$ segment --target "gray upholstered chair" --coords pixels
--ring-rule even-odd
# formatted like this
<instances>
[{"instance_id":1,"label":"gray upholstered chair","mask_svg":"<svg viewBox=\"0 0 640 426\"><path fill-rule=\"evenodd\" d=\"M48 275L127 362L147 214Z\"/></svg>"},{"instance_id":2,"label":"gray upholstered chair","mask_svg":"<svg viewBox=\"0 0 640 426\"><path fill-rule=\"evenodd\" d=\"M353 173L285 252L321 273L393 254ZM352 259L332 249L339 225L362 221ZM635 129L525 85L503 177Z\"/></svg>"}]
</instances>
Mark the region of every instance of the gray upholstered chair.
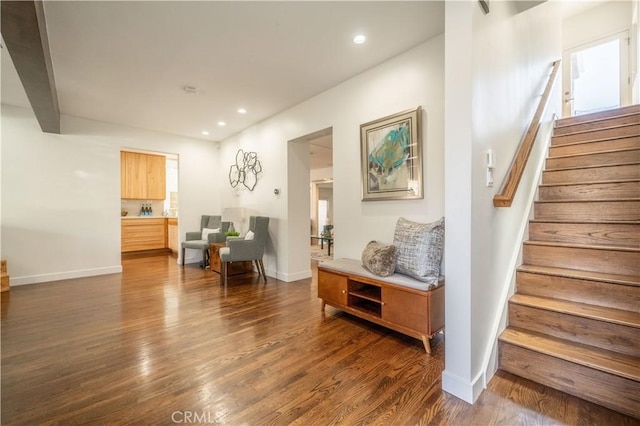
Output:
<instances>
[{"instance_id":1,"label":"gray upholstered chair","mask_svg":"<svg viewBox=\"0 0 640 426\"><path fill-rule=\"evenodd\" d=\"M182 250L182 264L184 267L185 261L185 249L191 249L200 250L202 253L202 267L206 268L208 257L210 244L218 242L225 242L225 234L228 230L231 222L223 222L220 215L203 215L201 219L200 231L188 232L186 233L186 237L181 246ZM204 228L211 229L220 229L220 232L209 233L206 239L202 239L202 231Z\"/></svg>"},{"instance_id":2,"label":"gray upholstered chair","mask_svg":"<svg viewBox=\"0 0 640 426\"><path fill-rule=\"evenodd\" d=\"M249 222L249 231L253 233L253 239L248 240L245 238L231 238L227 239L227 247L220 248L221 274L222 283L226 286L227 276L227 263L238 261L254 261L259 274L263 277L265 284L267 281L263 261L262 260L268 237L268 231L269 217L255 216L251 216Z\"/></svg>"}]
</instances>

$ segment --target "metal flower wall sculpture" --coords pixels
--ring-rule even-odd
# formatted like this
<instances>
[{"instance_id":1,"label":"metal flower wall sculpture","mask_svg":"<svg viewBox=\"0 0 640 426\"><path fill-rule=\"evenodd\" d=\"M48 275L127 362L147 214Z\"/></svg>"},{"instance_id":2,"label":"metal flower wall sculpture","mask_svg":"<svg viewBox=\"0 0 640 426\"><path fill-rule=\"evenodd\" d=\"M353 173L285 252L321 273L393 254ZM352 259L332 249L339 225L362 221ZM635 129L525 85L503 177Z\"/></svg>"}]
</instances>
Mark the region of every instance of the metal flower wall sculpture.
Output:
<instances>
[{"instance_id":1,"label":"metal flower wall sculpture","mask_svg":"<svg viewBox=\"0 0 640 426\"><path fill-rule=\"evenodd\" d=\"M236 188L238 184L242 183L246 188L252 191L257 183L257 175L262 172L262 167L256 152L245 152L241 149L239 149L236 155L235 164L230 166L229 178L232 188Z\"/></svg>"}]
</instances>

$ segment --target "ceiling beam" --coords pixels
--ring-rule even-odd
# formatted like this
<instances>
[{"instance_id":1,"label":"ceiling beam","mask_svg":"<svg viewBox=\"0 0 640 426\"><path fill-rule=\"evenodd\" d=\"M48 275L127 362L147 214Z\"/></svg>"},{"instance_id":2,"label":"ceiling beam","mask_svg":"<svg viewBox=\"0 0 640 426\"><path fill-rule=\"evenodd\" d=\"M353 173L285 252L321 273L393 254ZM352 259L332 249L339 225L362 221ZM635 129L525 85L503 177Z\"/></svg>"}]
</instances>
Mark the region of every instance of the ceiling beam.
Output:
<instances>
[{"instance_id":1,"label":"ceiling beam","mask_svg":"<svg viewBox=\"0 0 640 426\"><path fill-rule=\"evenodd\" d=\"M42 1L6 1L2 0L0 12L1 16L0 27L4 43L11 57L37 119L43 132L52 133L60 133L60 116L57 95L50 54L46 26Z\"/></svg>"}]
</instances>

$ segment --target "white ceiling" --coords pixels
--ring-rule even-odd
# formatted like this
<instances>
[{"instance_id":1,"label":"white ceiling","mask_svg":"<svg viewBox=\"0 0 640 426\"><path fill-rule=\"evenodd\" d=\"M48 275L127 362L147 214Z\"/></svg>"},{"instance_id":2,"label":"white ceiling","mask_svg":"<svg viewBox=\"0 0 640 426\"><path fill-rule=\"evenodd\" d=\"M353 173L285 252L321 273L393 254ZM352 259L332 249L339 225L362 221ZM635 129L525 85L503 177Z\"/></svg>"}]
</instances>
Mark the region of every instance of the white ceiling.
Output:
<instances>
[{"instance_id":1,"label":"white ceiling","mask_svg":"<svg viewBox=\"0 0 640 426\"><path fill-rule=\"evenodd\" d=\"M53 66L61 114L63 114L210 140L222 140L258 122L324 91L437 35L444 32L444 3L435 1L277 2L162 1L156 2L49 1L44 4ZM29 106L5 48L2 52L2 103ZM355 45L351 39L358 33L366 34L368 41L363 45ZM197 87L198 94L185 94L182 88L187 85ZM240 106L249 112L243 116L236 112ZM228 123L225 127L216 126L219 119ZM201 135L202 130L209 130L210 136Z\"/></svg>"}]
</instances>

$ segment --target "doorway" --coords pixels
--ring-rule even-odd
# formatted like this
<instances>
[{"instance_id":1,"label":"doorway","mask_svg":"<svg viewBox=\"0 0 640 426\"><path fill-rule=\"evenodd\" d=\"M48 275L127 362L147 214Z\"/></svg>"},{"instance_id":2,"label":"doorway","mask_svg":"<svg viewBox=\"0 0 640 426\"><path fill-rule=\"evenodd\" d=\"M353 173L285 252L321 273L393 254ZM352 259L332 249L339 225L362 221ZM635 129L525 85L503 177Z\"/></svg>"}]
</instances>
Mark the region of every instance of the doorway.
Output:
<instances>
[{"instance_id":1,"label":"doorway","mask_svg":"<svg viewBox=\"0 0 640 426\"><path fill-rule=\"evenodd\" d=\"M287 152L287 184L288 188L287 201L287 215L288 219L287 230L288 255L286 260L288 264L289 275L288 279L300 279L310 277L312 273L310 258L310 236L317 235L317 220L314 221L312 212L317 212L317 206L311 193L315 186L312 182L333 177L332 156L333 135L332 128L329 127L288 141Z\"/></svg>"},{"instance_id":2,"label":"doorway","mask_svg":"<svg viewBox=\"0 0 640 426\"><path fill-rule=\"evenodd\" d=\"M563 116L567 117L592 113L628 105L630 101L629 58L629 35L627 30L568 50L563 53L563 83L564 99Z\"/></svg>"},{"instance_id":3,"label":"doorway","mask_svg":"<svg viewBox=\"0 0 640 426\"><path fill-rule=\"evenodd\" d=\"M325 227L330 225L329 210L329 200L325 198L319 198L318 201L318 228L321 230L326 229Z\"/></svg>"}]
</instances>

